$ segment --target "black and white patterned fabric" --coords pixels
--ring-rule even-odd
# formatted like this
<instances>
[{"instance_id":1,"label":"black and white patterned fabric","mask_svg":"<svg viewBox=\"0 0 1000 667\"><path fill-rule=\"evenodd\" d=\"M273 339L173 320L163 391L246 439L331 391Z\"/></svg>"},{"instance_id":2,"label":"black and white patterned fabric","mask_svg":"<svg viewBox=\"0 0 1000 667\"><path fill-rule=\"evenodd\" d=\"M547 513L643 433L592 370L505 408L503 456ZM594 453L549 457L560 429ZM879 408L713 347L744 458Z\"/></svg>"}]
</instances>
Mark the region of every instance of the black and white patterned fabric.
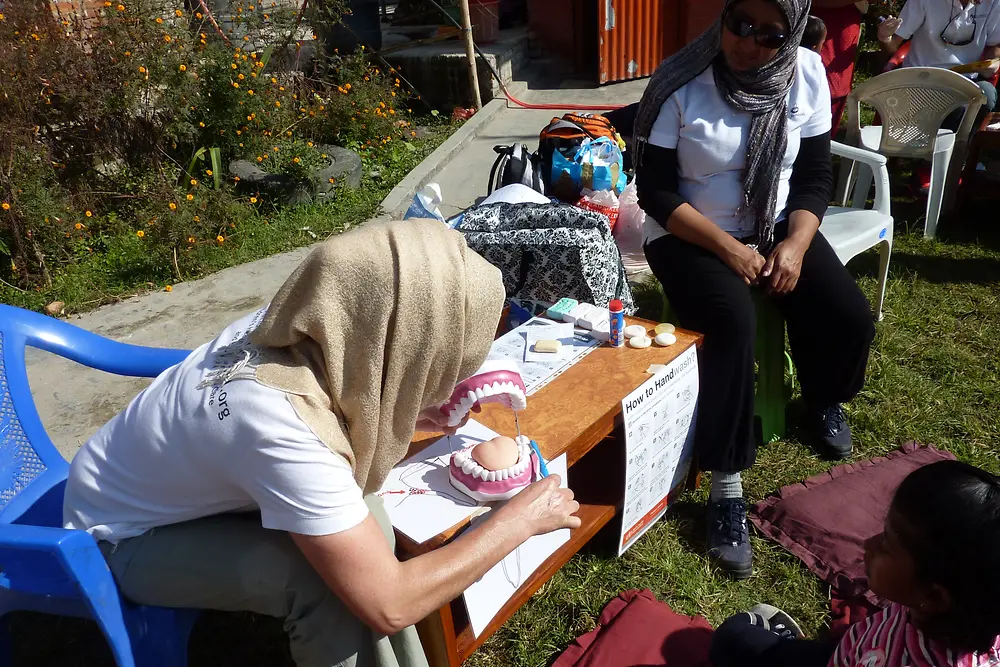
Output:
<instances>
[{"instance_id":1,"label":"black and white patterned fabric","mask_svg":"<svg viewBox=\"0 0 1000 667\"><path fill-rule=\"evenodd\" d=\"M565 204L519 204L497 203L473 208L466 212L457 228L465 234L469 246L502 271L508 298L535 300L554 303L564 296L605 308L612 299L621 299L627 314L635 313L634 301L617 246L613 238L606 216Z\"/></svg>"}]
</instances>

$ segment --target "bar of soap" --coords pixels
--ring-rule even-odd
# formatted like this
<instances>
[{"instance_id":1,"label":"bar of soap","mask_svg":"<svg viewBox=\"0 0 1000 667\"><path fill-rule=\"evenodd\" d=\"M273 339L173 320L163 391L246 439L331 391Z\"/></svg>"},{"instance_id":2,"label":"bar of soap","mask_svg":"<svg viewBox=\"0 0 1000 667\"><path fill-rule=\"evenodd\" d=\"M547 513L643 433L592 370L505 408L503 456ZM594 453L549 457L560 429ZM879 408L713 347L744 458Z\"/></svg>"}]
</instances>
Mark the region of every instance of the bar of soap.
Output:
<instances>
[{"instance_id":1,"label":"bar of soap","mask_svg":"<svg viewBox=\"0 0 1000 667\"><path fill-rule=\"evenodd\" d=\"M629 345L634 348L639 349L648 348L652 343L651 339L647 335L641 335L635 336L629 339Z\"/></svg>"},{"instance_id":2,"label":"bar of soap","mask_svg":"<svg viewBox=\"0 0 1000 667\"><path fill-rule=\"evenodd\" d=\"M549 308L546 313L549 318L556 320L563 320L564 316L569 313L572 309L578 305L578 301L570 298L561 298L558 302Z\"/></svg>"},{"instance_id":3,"label":"bar of soap","mask_svg":"<svg viewBox=\"0 0 1000 667\"><path fill-rule=\"evenodd\" d=\"M646 333L646 329L640 325L630 325L625 327L623 332L626 338L629 339L636 337L645 337Z\"/></svg>"},{"instance_id":4,"label":"bar of soap","mask_svg":"<svg viewBox=\"0 0 1000 667\"><path fill-rule=\"evenodd\" d=\"M587 330L593 330L599 326L603 322L609 322L609 314L607 309L602 309L590 304L584 304L585 308L584 314L576 320L577 326Z\"/></svg>"},{"instance_id":5,"label":"bar of soap","mask_svg":"<svg viewBox=\"0 0 1000 667\"><path fill-rule=\"evenodd\" d=\"M657 335L664 334L675 334L676 328L673 324L669 323L660 323L655 328L655 332Z\"/></svg>"},{"instance_id":6,"label":"bar of soap","mask_svg":"<svg viewBox=\"0 0 1000 667\"><path fill-rule=\"evenodd\" d=\"M659 333L655 338L656 344L664 347L672 345L677 342L676 336L671 333Z\"/></svg>"},{"instance_id":7,"label":"bar of soap","mask_svg":"<svg viewBox=\"0 0 1000 667\"><path fill-rule=\"evenodd\" d=\"M544 340L539 340L534 343L534 351L540 353L558 353L560 350L562 345L560 341L556 340Z\"/></svg>"},{"instance_id":8,"label":"bar of soap","mask_svg":"<svg viewBox=\"0 0 1000 667\"><path fill-rule=\"evenodd\" d=\"M665 369L667 366L660 364L653 364L648 367L646 373L654 375L659 372Z\"/></svg>"}]
</instances>

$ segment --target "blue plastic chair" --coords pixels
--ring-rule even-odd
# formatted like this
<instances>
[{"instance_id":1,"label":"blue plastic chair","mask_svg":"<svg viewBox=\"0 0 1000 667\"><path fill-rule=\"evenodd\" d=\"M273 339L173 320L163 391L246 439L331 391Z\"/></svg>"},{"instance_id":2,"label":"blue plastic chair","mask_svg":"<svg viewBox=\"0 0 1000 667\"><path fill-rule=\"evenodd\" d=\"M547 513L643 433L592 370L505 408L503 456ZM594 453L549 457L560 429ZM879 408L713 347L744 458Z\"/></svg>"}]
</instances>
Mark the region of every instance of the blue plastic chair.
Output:
<instances>
[{"instance_id":1,"label":"blue plastic chair","mask_svg":"<svg viewBox=\"0 0 1000 667\"><path fill-rule=\"evenodd\" d=\"M25 346L37 347L93 368L120 375L154 377L187 357L188 351L139 347L115 342L53 318L0 304L0 618L14 611L29 611L94 619L104 634L119 667L184 667L187 663L187 642L198 612L134 605L123 599L96 541L86 532L62 529L62 503L69 466L44 431L30 391L25 362ZM0 624L0 665L10 665L9 633L5 624Z\"/></svg>"}]
</instances>

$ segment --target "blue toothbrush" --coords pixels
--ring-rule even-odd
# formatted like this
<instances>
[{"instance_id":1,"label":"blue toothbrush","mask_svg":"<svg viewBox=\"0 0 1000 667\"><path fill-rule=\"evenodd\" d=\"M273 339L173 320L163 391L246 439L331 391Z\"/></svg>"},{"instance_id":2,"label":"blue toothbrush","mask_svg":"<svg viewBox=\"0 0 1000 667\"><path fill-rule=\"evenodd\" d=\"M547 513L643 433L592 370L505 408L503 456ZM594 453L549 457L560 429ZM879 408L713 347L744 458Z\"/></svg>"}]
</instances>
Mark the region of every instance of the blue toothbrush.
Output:
<instances>
[{"instance_id":1,"label":"blue toothbrush","mask_svg":"<svg viewBox=\"0 0 1000 667\"><path fill-rule=\"evenodd\" d=\"M539 461L539 470L542 479L546 478L549 474L545 461L544 457L543 457L537 444L534 440L530 441L531 446Z\"/></svg>"}]
</instances>

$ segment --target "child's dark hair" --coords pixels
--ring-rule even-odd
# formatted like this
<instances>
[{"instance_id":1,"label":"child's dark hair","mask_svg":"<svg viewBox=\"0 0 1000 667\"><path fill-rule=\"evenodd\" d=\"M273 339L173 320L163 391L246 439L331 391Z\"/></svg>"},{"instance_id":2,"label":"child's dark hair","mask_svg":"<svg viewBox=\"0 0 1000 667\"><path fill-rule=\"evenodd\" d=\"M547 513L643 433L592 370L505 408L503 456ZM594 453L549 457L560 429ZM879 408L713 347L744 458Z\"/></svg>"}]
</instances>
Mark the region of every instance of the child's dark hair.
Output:
<instances>
[{"instance_id":1,"label":"child's dark hair","mask_svg":"<svg viewBox=\"0 0 1000 667\"><path fill-rule=\"evenodd\" d=\"M923 467L908 475L896 492L891 510L904 524L898 528L902 543L915 561L918 580L928 584L937 584L947 591L951 599L949 611L927 619L926 630L930 636L946 643L955 650L985 652L991 648L1000 632L1000 569L997 564L1000 553L1000 478L983 470L957 461L945 461Z\"/></svg>"},{"instance_id":2,"label":"child's dark hair","mask_svg":"<svg viewBox=\"0 0 1000 667\"><path fill-rule=\"evenodd\" d=\"M815 50L826 35L827 29L823 20L813 15L808 15L807 24L800 45L806 49Z\"/></svg>"}]
</instances>

